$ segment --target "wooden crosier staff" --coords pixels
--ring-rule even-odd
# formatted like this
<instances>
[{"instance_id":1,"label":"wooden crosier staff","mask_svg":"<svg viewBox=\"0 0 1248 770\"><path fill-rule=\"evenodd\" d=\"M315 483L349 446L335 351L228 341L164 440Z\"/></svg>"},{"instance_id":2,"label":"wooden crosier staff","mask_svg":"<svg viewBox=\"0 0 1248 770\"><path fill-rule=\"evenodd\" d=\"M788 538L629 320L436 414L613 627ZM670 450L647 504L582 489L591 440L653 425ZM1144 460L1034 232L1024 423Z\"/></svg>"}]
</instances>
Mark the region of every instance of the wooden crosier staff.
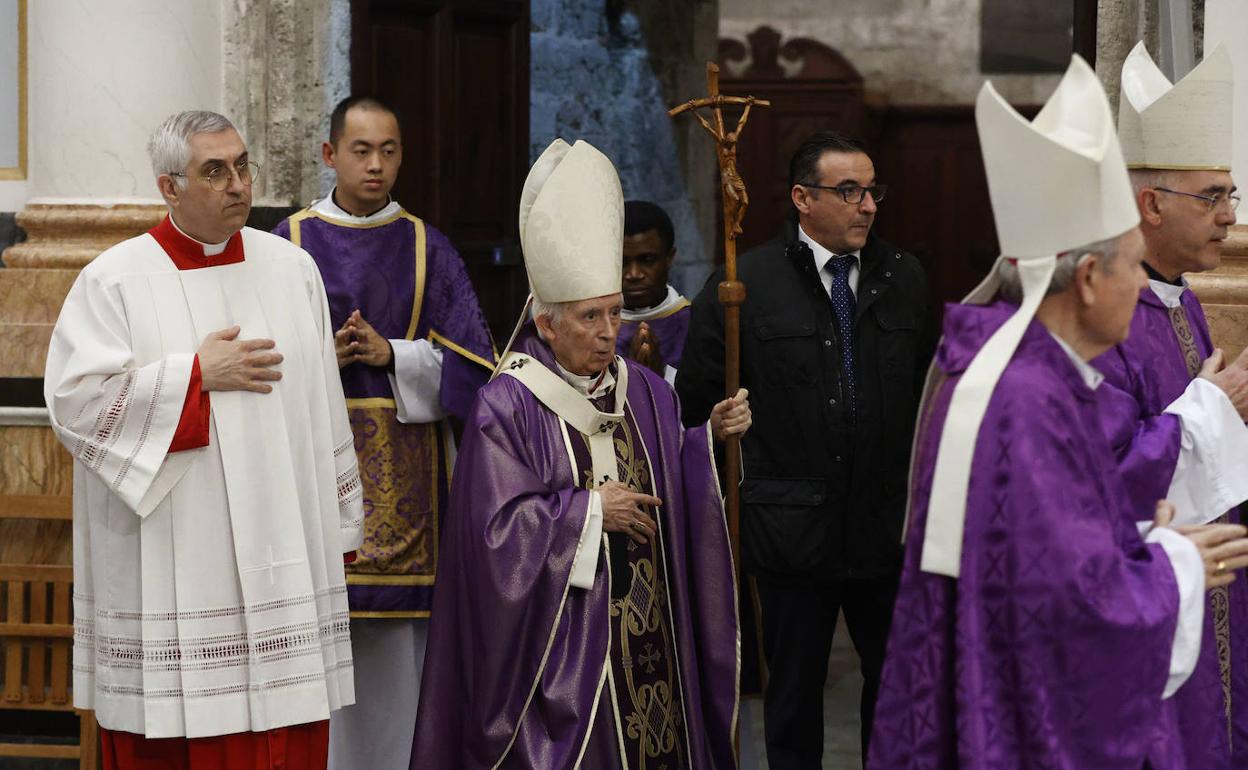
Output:
<instances>
[{"instance_id":1,"label":"wooden crosier staff","mask_svg":"<svg viewBox=\"0 0 1248 770\"><path fill-rule=\"evenodd\" d=\"M770 106L770 102L752 97L728 97L719 93L719 68L714 62L707 62L708 97L691 100L670 110L668 115L674 117L691 110L700 123L716 140L723 196L725 263L725 280L718 285L718 298L724 310L725 366L725 390L728 397L734 396L739 388L739 309L745 298L745 285L737 280L736 261L736 237L742 233L741 225L749 200L744 182L737 170L736 159L737 143L753 106ZM733 561L740 571L739 508L740 451L738 436L730 436L726 445L725 481L728 523ZM726 132L722 111L722 105L745 105L733 131ZM713 124L696 111L705 107L713 108Z\"/></svg>"}]
</instances>

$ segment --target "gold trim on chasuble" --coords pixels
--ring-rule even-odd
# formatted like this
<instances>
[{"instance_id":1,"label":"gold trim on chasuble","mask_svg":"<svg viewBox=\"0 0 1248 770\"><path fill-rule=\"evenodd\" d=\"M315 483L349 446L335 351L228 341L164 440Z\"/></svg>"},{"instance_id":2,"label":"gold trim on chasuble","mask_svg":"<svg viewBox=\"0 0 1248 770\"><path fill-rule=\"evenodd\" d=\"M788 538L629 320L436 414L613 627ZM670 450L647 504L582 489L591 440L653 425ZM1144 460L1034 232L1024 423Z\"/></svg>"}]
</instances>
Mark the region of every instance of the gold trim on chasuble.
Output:
<instances>
[{"instance_id":1,"label":"gold trim on chasuble","mask_svg":"<svg viewBox=\"0 0 1248 770\"><path fill-rule=\"evenodd\" d=\"M640 323L657 320L669 317L692 305L689 299L682 297L682 300L673 307L662 313L657 315L651 316L643 320L632 321L629 323Z\"/></svg>"},{"instance_id":2,"label":"gold trim on chasuble","mask_svg":"<svg viewBox=\"0 0 1248 770\"><path fill-rule=\"evenodd\" d=\"M386 532L399 532L409 524L399 512L408 502L395 484L394 473L399 467L393 457L411 458L412 452L394 447L405 439L399 433L423 433L417 442L428 447L430 526L418 529L414 536L416 552L408 554L405 547L401 558L386 560L380 571L362 571L377 566L377 561L358 549L356 562L346 565L346 584L351 585L389 586L423 586L435 584L439 549L438 452L442 445L439 427L433 424L405 425L398 422L394 398L373 397L345 399L357 444L357 457L366 506L364 536L399 541L396 536L386 537ZM314 217L333 225L358 229L370 229L387 225L403 218L412 222L415 233L413 307L405 338L413 340L420 318L426 279L426 233L423 221L402 209L393 216L373 223L363 224L346 222L326 217L308 208L291 215L288 219L292 243L301 248L301 221ZM429 611L351 611L351 617L364 618L430 617ZM372 467L378 474L390 463L391 482L383 488L379 476L371 476L367 470ZM376 426L371 432L356 431L357 421ZM419 574L411 574L412 568L423 569Z\"/></svg>"},{"instance_id":3,"label":"gold trim on chasuble","mask_svg":"<svg viewBox=\"0 0 1248 770\"><path fill-rule=\"evenodd\" d=\"M415 233L414 264L415 278L413 308L405 338L413 341L419 321L423 300L426 278L426 230L422 220L401 208L394 216L374 223L362 224L345 222L324 216L308 208L291 215L288 219L291 235L291 242L302 248L300 226L303 219L316 218L333 225L358 229L370 229L387 225L401 218L407 219L413 223ZM389 399L390 406L394 405L393 399Z\"/></svg>"},{"instance_id":4,"label":"gold trim on chasuble","mask_svg":"<svg viewBox=\"0 0 1248 770\"><path fill-rule=\"evenodd\" d=\"M1215 643L1223 694L1224 710L1229 745L1233 740L1231 667L1231 644L1229 624L1229 591L1227 586L1220 586L1209 590L1209 599L1213 610ZM1193 378L1197 377L1201 368L1203 359L1196 345L1193 332L1185 308L1181 305L1167 308L1169 319L1180 347L1189 376ZM1217 519L1215 523L1227 523L1228 517L1224 514Z\"/></svg>"},{"instance_id":5,"label":"gold trim on chasuble","mask_svg":"<svg viewBox=\"0 0 1248 770\"><path fill-rule=\"evenodd\" d=\"M668 584L666 578L664 546L660 535L649 558L629 559L629 591L620 599L610 598L609 617L619 619L619 635L611 634L608 684L616 721L622 761L630 761L624 743L625 736L639 748L638 770L653 770L648 762L673 753L687 764L689 755L687 727ZM620 422L613 440L620 482L630 488L655 494L648 451L636 436L627 418ZM656 682L638 684L633 676L636 669L654 676L658 665L667 669ZM587 489L595 488L592 469L578 469L580 486ZM665 650L657 649L653 639L637 649L632 647L646 635L657 636ZM609 581L615 580L610 575L610 546L604 532L606 561ZM637 545L626 537L628 551L633 552ZM622 683L615 670L617 663L623 673Z\"/></svg>"}]
</instances>

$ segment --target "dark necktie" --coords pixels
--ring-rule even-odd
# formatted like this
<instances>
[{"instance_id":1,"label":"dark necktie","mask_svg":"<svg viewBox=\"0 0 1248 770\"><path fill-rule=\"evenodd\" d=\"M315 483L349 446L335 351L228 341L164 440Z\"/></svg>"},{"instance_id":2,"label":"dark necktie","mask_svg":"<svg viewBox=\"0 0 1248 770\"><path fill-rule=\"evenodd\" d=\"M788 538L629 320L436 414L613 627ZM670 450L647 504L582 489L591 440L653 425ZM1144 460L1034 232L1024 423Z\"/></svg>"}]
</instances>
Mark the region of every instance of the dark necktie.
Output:
<instances>
[{"instance_id":1,"label":"dark necktie","mask_svg":"<svg viewBox=\"0 0 1248 770\"><path fill-rule=\"evenodd\" d=\"M825 267L832 275L831 298L840 339L842 372L848 391L845 395L848 399L852 411L854 403L855 388L853 326L856 307L856 299L850 288L848 279L851 268L856 264L856 258L852 255L832 257Z\"/></svg>"}]
</instances>

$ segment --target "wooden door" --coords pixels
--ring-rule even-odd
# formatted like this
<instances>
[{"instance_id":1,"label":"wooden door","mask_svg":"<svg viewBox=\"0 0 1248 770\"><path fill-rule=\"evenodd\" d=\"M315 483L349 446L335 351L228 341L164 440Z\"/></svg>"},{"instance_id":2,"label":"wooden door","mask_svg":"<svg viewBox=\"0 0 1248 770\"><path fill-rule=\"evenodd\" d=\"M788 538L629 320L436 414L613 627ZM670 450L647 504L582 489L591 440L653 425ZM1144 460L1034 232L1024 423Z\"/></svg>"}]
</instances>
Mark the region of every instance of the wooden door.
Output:
<instances>
[{"instance_id":1,"label":"wooden door","mask_svg":"<svg viewBox=\"0 0 1248 770\"><path fill-rule=\"evenodd\" d=\"M399 111L403 132L404 160L394 191L396 201L446 234L464 258L495 338L509 330L528 291L518 246L517 203L528 166L529 54L529 0L352 0L352 91L375 94Z\"/></svg>"}]
</instances>

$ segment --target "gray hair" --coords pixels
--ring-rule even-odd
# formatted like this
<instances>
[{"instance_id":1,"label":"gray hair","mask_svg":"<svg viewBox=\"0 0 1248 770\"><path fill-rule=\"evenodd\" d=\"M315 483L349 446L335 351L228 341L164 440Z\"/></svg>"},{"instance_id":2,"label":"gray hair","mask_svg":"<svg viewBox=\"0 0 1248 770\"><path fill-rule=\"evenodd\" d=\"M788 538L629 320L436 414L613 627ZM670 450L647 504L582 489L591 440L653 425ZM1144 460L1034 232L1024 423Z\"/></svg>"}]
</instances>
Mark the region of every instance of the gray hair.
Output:
<instances>
[{"instance_id":1,"label":"gray hair","mask_svg":"<svg viewBox=\"0 0 1248 770\"><path fill-rule=\"evenodd\" d=\"M576 303L570 302L544 303L535 296L534 296L531 308L531 316L535 320L540 316L544 315L548 316L552 325L556 324L560 321L568 307ZM545 338L538 326L538 334L544 341Z\"/></svg>"},{"instance_id":2,"label":"gray hair","mask_svg":"<svg viewBox=\"0 0 1248 770\"><path fill-rule=\"evenodd\" d=\"M179 112L167 118L151 135L147 148L155 177L184 171L191 158L189 139L199 133L215 133L236 128L229 119L215 112L198 110ZM185 180L175 175L174 179L184 184Z\"/></svg>"},{"instance_id":3,"label":"gray hair","mask_svg":"<svg viewBox=\"0 0 1248 770\"><path fill-rule=\"evenodd\" d=\"M1091 243L1081 247L1063 252L1058 255L1056 266L1045 295L1046 297L1064 292L1072 285L1078 266L1084 262L1089 255L1097 254L1102 257L1100 264L1102 270L1108 268L1118 254L1120 237ZM1012 302L1021 303L1023 294L1019 272L1016 264L1008 260L1002 260L997 267L998 276L1001 282L1000 293L1004 298Z\"/></svg>"},{"instance_id":4,"label":"gray hair","mask_svg":"<svg viewBox=\"0 0 1248 770\"><path fill-rule=\"evenodd\" d=\"M1174 186L1173 170L1163 169L1139 168L1141 169L1129 169L1129 177L1136 197L1146 188L1170 187Z\"/></svg>"}]
</instances>

